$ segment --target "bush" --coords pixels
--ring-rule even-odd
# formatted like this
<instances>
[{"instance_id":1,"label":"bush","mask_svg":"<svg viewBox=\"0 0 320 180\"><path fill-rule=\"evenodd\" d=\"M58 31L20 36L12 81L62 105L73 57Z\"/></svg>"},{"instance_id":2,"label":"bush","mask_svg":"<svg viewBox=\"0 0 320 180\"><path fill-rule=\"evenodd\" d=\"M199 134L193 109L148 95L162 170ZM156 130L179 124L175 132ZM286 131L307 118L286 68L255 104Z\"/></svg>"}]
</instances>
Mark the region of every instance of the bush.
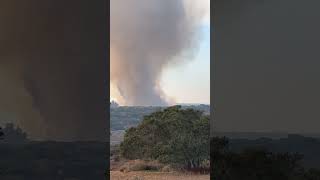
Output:
<instances>
[{"instance_id":1,"label":"bush","mask_svg":"<svg viewBox=\"0 0 320 180\"><path fill-rule=\"evenodd\" d=\"M157 160L162 163L167 163L177 167L183 167L189 169L201 166L203 162L209 159L209 133L210 129L209 122L209 116L204 115L203 112L192 109L182 109L181 106L173 106L144 117L143 121L136 127L131 128L127 130L124 136L124 141L121 143L120 148L121 155L125 158L130 159Z\"/></svg>"}]
</instances>

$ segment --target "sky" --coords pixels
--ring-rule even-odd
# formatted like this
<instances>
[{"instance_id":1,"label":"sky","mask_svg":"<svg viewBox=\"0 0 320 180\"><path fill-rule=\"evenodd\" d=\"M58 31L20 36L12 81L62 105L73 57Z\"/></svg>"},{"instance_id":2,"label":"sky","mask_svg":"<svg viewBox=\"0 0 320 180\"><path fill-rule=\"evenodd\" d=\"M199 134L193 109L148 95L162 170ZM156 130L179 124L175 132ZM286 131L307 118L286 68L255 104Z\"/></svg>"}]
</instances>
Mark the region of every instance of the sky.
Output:
<instances>
[{"instance_id":1,"label":"sky","mask_svg":"<svg viewBox=\"0 0 320 180\"><path fill-rule=\"evenodd\" d=\"M320 17L319 7L320 1L282 0L270 0L266 1L260 0L226 0L216 1L215 34L216 41L215 52L215 83L213 99L215 109L213 127L217 131L241 131L268 132L273 131L295 133L320 133L320 128L319 118L320 86L319 82L320 72L320 43L320 25L318 21Z\"/></svg>"},{"instance_id":2,"label":"sky","mask_svg":"<svg viewBox=\"0 0 320 180\"><path fill-rule=\"evenodd\" d=\"M192 56L182 56L176 57L179 61L168 61L169 63L161 70L159 79L156 86L160 89L162 97L170 104L181 103L199 103L210 104L210 0L201 0L197 1L189 0L181 0L184 1L187 15L193 21L197 21L196 25L192 31L194 31L197 39L196 44L193 44L190 50ZM111 82L110 99L120 102L120 104L124 101L116 86ZM120 11L115 11L120 8L118 6L111 14L111 25L114 18L114 26L117 26L116 21L123 20L113 15ZM111 80L114 80L113 73L111 73ZM146 5L146 7L152 7L152 5ZM137 20L131 20L139 23L141 23ZM165 4L169 2L161 1ZM116 33L111 32L111 36ZM113 7L111 2L111 10ZM157 36L156 32L153 36ZM117 60L113 59L113 63ZM133 14L133 16L138 14L131 13ZM180 22L173 22L178 24ZM140 9L140 6L136 7ZM119 16L124 16L123 14Z\"/></svg>"},{"instance_id":3,"label":"sky","mask_svg":"<svg viewBox=\"0 0 320 180\"><path fill-rule=\"evenodd\" d=\"M0 122L10 121L27 132L29 138L37 140L87 141L92 140L100 140L105 141L107 135L105 130L109 129L105 112L106 103L101 100L107 95L108 90L105 86L107 65L106 43L107 39L107 23L108 19L105 14L105 1L72 0L63 1L32 1L24 2L17 0L2 0L0 4L0 92Z\"/></svg>"},{"instance_id":4,"label":"sky","mask_svg":"<svg viewBox=\"0 0 320 180\"><path fill-rule=\"evenodd\" d=\"M165 70L162 76L161 81L162 87L166 95L174 99L176 103L199 103L210 104L210 23L200 25L198 30L201 34L201 39L199 48L195 54L192 60L184 64L177 66L170 67Z\"/></svg>"}]
</instances>

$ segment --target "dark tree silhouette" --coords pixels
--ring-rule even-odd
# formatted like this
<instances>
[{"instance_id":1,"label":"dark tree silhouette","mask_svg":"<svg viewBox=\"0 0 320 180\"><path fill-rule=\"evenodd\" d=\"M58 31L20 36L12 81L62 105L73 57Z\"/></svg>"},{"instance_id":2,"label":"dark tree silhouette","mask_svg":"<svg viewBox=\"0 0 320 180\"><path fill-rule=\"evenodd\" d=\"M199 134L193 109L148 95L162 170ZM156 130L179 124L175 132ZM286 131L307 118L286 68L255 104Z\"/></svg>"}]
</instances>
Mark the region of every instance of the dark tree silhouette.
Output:
<instances>
[{"instance_id":1,"label":"dark tree silhouette","mask_svg":"<svg viewBox=\"0 0 320 180\"><path fill-rule=\"evenodd\" d=\"M21 128L13 126L15 125L11 123L7 123L4 128L3 128L1 132L4 134L5 134L6 138L2 141L5 143L22 143L27 141L27 135Z\"/></svg>"},{"instance_id":2,"label":"dark tree silhouette","mask_svg":"<svg viewBox=\"0 0 320 180\"><path fill-rule=\"evenodd\" d=\"M299 154L291 153L277 153L271 152L266 149L262 147L250 147L238 153L230 151L228 148L228 140L225 138L212 138L210 143L211 147L211 179L216 180L271 180L320 180L320 171L315 169L305 169L302 165L302 160L303 156Z\"/></svg>"},{"instance_id":3,"label":"dark tree silhouette","mask_svg":"<svg viewBox=\"0 0 320 180\"><path fill-rule=\"evenodd\" d=\"M0 139L3 139L4 133L2 132L2 128L0 126Z\"/></svg>"}]
</instances>

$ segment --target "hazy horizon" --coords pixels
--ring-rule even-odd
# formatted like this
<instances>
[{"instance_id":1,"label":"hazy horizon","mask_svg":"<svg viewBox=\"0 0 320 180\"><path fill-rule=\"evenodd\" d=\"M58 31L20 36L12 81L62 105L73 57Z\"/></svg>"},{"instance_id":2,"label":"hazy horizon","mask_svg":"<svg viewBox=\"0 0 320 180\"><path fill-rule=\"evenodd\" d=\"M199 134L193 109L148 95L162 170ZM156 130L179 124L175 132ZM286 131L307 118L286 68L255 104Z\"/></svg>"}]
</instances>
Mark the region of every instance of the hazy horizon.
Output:
<instances>
[{"instance_id":1,"label":"hazy horizon","mask_svg":"<svg viewBox=\"0 0 320 180\"><path fill-rule=\"evenodd\" d=\"M121 107L165 107L179 105L189 106L196 105L206 105L210 106L210 103L206 104L208 103L174 103L176 104L164 105L125 105L117 104ZM117 103L116 101L112 100L111 99L111 103L112 101L116 103Z\"/></svg>"}]
</instances>

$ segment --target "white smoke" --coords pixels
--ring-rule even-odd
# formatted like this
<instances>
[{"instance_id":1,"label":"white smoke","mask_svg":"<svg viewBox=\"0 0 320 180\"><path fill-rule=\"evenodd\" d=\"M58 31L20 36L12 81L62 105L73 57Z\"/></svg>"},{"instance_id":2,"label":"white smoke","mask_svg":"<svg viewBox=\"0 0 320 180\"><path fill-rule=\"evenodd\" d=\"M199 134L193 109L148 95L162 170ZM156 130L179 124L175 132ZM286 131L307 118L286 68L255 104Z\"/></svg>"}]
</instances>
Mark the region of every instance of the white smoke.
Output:
<instances>
[{"instance_id":1,"label":"white smoke","mask_svg":"<svg viewBox=\"0 0 320 180\"><path fill-rule=\"evenodd\" d=\"M199 23L203 23L205 18L203 18L209 7L207 7L209 0L198 1L190 0L140 0L136 1L118 0L111 0L111 32L110 36L111 40L111 94L120 104L129 105L164 105L168 103L166 95L163 92L159 84L160 77L163 70L167 65L178 64L172 61L182 62L189 59L198 45L198 39L196 28Z\"/></svg>"}]
</instances>

